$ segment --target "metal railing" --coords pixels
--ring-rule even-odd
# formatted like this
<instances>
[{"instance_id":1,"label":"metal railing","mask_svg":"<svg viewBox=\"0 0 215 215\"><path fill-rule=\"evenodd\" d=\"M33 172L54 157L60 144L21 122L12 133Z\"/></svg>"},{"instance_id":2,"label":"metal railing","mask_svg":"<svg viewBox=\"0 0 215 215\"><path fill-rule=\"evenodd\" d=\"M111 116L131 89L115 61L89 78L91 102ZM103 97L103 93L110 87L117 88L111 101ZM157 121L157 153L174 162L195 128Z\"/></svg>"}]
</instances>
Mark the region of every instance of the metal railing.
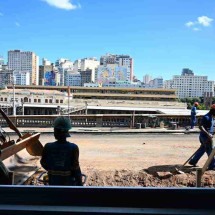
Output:
<instances>
[{"instance_id":1,"label":"metal railing","mask_svg":"<svg viewBox=\"0 0 215 215\"><path fill-rule=\"evenodd\" d=\"M178 127L184 127L190 125L190 116L184 115L177 115L155 114L151 115L151 114L97 114L93 115L70 115L72 122L73 127L131 127L135 127L138 123L142 124L142 127L160 127L161 121L166 128L172 125L172 122L176 123ZM11 119L17 127L52 127L54 119L59 115L17 115L16 117L10 116ZM4 119L0 117L0 124L2 127L7 126L7 124ZM199 122L201 116L198 116L197 119Z\"/></svg>"}]
</instances>

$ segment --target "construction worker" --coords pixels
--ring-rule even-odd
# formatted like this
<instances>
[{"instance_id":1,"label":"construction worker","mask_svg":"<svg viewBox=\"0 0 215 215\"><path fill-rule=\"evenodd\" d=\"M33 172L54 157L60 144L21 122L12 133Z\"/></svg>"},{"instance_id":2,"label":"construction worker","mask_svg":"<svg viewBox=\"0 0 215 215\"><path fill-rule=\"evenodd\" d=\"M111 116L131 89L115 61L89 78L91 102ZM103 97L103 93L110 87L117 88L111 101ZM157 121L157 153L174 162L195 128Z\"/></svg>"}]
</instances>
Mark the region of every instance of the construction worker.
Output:
<instances>
[{"instance_id":1,"label":"construction worker","mask_svg":"<svg viewBox=\"0 0 215 215\"><path fill-rule=\"evenodd\" d=\"M70 119L66 117L61 116L54 119L54 134L56 141L51 143L47 143L44 147L41 160L41 164L44 169L48 171L49 185L53 185L76 186L82 186L82 177L81 170L79 164L79 149L77 145L66 140L67 137L71 137L68 131L72 128Z\"/></svg>"},{"instance_id":2,"label":"construction worker","mask_svg":"<svg viewBox=\"0 0 215 215\"><path fill-rule=\"evenodd\" d=\"M199 139L201 144L199 148L194 156L189 162L190 165L196 166L196 165L199 160L203 155L206 152L208 156L209 156L211 152L214 147L213 142L214 126L214 122L213 117L215 117L215 104L213 104L210 109L210 110L207 114L202 117L201 123L199 127L200 131ZM213 159L208 168L209 169L215 169L215 159Z\"/></svg>"},{"instance_id":3,"label":"construction worker","mask_svg":"<svg viewBox=\"0 0 215 215\"><path fill-rule=\"evenodd\" d=\"M197 103L196 101L191 109L191 129L193 129L196 123L196 117L197 111L196 113L197 108L199 105L198 101Z\"/></svg>"}]
</instances>

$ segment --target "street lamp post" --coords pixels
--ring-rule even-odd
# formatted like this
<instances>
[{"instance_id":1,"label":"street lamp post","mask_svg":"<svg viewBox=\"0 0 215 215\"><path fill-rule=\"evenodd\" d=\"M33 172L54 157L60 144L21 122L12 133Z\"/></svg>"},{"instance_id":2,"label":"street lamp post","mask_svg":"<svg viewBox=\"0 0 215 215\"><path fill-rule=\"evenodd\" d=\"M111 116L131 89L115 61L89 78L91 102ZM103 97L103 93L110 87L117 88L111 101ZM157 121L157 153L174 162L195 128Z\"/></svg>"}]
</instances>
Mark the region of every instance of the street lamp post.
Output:
<instances>
[{"instance_id":1,"label":"street lamp post","mask_svg":"<svg viewBox=\"0 0 215 215\"><path fill-rule=\"evenodd\" d=\"M15 97L15 79L13 75L13 115L16 116L16 110Z\"/></svg>"},{"instance_id":2,"label":"street lamp post","mask_svg":"<svg viewBox=\"0 0 215 215\"><path fill-rule=\"evenodd\" d=\"M70 87L68 85L68 118L70 118Z\"/></svg>"}]
</instances>

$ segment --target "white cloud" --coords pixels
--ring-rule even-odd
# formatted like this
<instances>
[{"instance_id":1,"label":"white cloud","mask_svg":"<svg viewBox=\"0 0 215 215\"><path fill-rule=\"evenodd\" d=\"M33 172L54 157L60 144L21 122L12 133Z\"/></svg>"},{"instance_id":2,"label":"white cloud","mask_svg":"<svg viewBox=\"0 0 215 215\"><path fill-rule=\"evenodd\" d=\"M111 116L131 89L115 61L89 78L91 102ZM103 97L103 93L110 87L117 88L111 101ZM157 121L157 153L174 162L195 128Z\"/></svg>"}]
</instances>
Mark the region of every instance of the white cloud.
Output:
<instances>
[{"instance_id":1,"label":"white cloud","mask_svg":"<svg viewBox=\"0 0 215 215\"><path fill-rule=\"evenodd\" d=\"M3 16L3 13L0 12L0 16Z\"/></svg>"},{"instance_id":2,"label":"white cloud","mask_svg":"<svg viewBox=\"0 0 215 215\"><path fill-rule=\"evenodd\" d=\"M15 22L15 24L18 28L19 27L21 26L19 22Z\"/></svg>"},{"instance_id":3,"label":"white cloud","mask_svg":"<svg viewBox=\"0 0 215 215\"><path fill-rule=\"evenodd\" d=\"M206 16L200 16L202 17L198 17L197 20L198 21L190 21L184 24L186 25L184 26L188 26L186 27L190 28L194 31L200 31L202 26L205 27L209 27L213 21L213 19Z\"/></svg>"},{"instance_id":4,"label":"white cloud","mask_svg":"<svg viewBox=\"0 0 215 215\"><path fill-rule=\"evenodd\" d=\"M62 9L69 10L73 10L81 7L79 6L81 5L76 5L72 4L70 0L41 0L47 3L51 6L52 6Z\"/></svg>"},{"instance_id":5,"label":"white cloud","mask_svg":"<svg viewBox=\"0 0 215 215\"><path fill-rule=\"evenodd\" d=\"M195 27L192 29L195 31L200 31L202 29Z\"/></svg>"},{"instance_id":6,"label":"white cloud","mask_svg":"<svg viewBox=\"0 0 215 215\"><path fill-rule=\"evenodd\" d=\"M185 24L187 27L193 27L191 26L195 25L195 23L190 21Z\"/></svg>"},{"instance_id":7,"label":"white cloud","mask_svg":"<svg viewBox=\"0 0 215 215\"><path fill-rule=\"evenodd\" d=\"M200 16L202 17L198 17L198 22L201 26L202 25L206 27L210 26L213 20L213 19L206 16Z\"/></svg>"}]
</instances>

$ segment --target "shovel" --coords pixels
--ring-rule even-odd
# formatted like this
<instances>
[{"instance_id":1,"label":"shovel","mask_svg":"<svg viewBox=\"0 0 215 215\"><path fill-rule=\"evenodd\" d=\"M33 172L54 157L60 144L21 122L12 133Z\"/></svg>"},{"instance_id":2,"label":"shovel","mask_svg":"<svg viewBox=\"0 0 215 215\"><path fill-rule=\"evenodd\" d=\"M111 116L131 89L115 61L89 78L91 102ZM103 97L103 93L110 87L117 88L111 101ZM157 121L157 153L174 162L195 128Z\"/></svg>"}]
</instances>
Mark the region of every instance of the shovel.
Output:
<instances>
[{"instance_id":1,"label":"shovel","mask_svg":"<svg viewBox=\"0 0 215 215\"><path fill-rule=\"evenodd\" d=\"M179 168L175 168L176 172L180 174L184 174L186 173L181 170L189 161L190 161L193 156L197 153L198 149L185 161L185 163Z\"/></svg>"}]
</instances>

